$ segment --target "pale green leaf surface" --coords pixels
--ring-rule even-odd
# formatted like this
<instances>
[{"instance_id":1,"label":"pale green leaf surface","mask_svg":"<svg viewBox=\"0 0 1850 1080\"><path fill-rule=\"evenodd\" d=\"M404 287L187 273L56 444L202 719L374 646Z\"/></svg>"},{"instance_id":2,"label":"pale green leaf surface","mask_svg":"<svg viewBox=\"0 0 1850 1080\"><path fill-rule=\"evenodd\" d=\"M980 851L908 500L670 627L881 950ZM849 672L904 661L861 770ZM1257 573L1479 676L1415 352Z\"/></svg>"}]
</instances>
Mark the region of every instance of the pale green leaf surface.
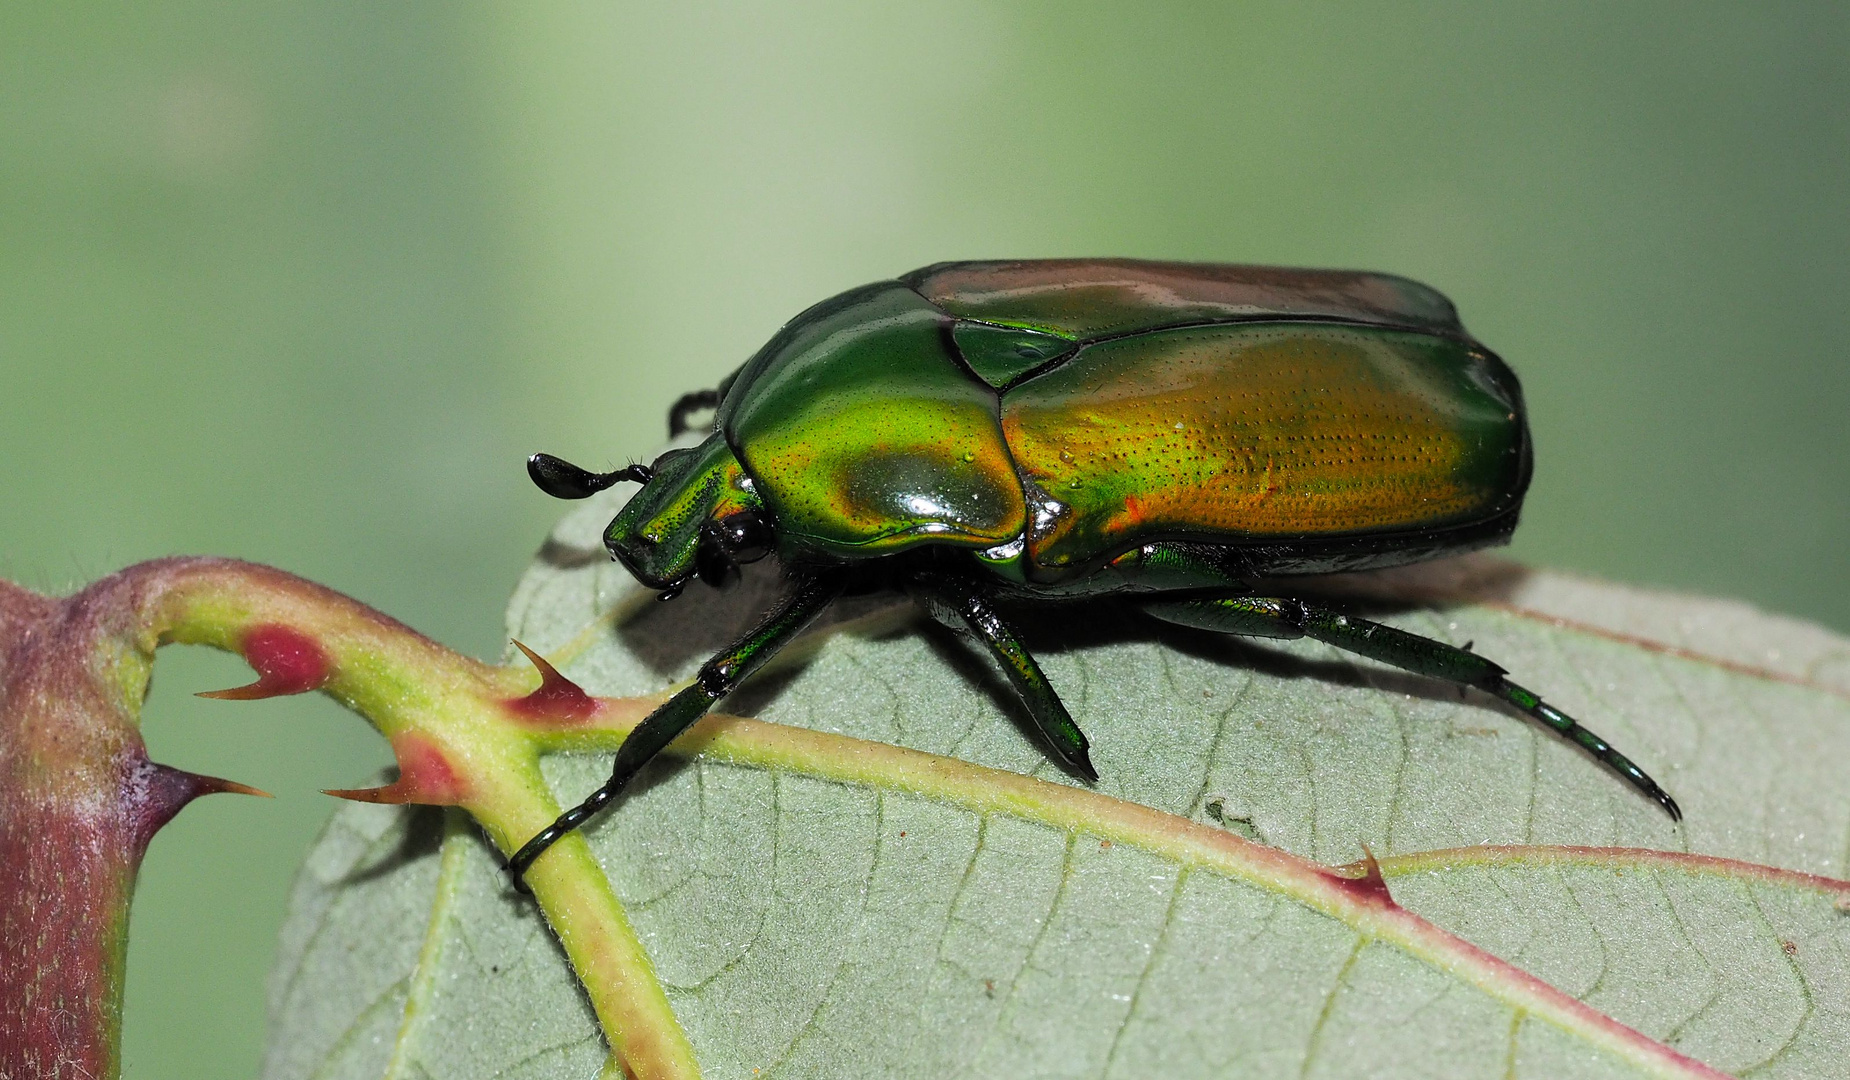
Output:
<instances>
[{"instance_id":1,"label":"pale green leaf surface","mask_svg":"<svg viewBox=\"0 0 1850 1080\"><path fill-rule=\"evenodd\" d=\"M1398 903L1656 1039L1723 1070L1761 1076L1843 1076L1850 1042L1850 924L1841 887L1732 865L1644 864L1621 857L1483 862L1417 854L1481 844L1617 846L1693 852L1843 879L1850 854L1850 643L1814 627L1727 604L1539 574L1512 575L1468 561L1390 587L1489 596L1498 602L1387 615L1396 625L1476 648L1633 756L1684 804L1681 828L1572 748L1482 700L1313 645L1256 646L1099 617L1030 628L1045 669L1091 737L1101 790L1330 864L1381 855ZM710 1076L1376 1076L1591 1077L1639 1075L1631 1064L1386 941L1259 885L1182 867L1156 852L891 790L707 761L669 762L589 833ZM590 1011L540 918L506 891L495 861L473 830L423 812L352 806L339 811L299 879L272 997L268 1077L595 1076L605 1053ZM1069 784L1022 728L999 676L958 639L866 601L843 606L847 622L734 697L727 711L914 748ZM751 587L721 597L698 587L669 606L643 600L596 544L614 503L606 496L570 515L516 591L509 632L545 653L588 641L564 669L595 694L653 693L682 677L766 598ZM595 787L607 767L600 758L557 757L547 772L566 802ZM643 611L612 631L614 606Z\"/></svg>"}]
</instances>

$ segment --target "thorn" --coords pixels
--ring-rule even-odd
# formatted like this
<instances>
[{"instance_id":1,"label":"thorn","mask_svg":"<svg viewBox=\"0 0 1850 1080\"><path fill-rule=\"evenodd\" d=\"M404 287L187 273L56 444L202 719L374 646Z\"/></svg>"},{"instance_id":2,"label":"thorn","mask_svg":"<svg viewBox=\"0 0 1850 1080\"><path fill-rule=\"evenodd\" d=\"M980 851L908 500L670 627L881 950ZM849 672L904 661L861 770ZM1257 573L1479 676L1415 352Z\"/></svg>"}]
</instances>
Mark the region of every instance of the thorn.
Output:
<instances>
[{"instance_id":1,"label":"thorn","mask_svg":"<svg viewBox=\"0 0 1850 1080\"><path fill-rule=\"evenodd\" d=\"M399 805L417 802L414 793L408 790L402 780L386 786L360 789L322 789L322 794L346 800L365 803Z\"/></svg>"},{"instance_id":2,"label":"thorn","mask_svg":"<svg viewBox=\"0 0 1850 1080\"><path fill-rule=\"evenodd\" d=\"M434 740L417 732L401 732L390 739L399 767L399 777L391 783L380 787L353 789L324 789L324 794L352 801L382 804L457 805L464 802L470 786L453 765L444 751Z\"/></svg>"},{"instance_id":3,"label":"thorn","mask_svg":"<svg viewBox=\"0 0 1850 1080\"><path fill-rule=\"evenodd\" d=\"M279 692L266 687L261 679L256 682L242 686L214 691L206 691L196 692L196 697L220 700L260 700L275 696L279 696Z\"/></svg>"},{"instance_id":4,"label":"thorn","mask_svg":"<svg viewBox=\"0 0 1850 1080\"><path fill-rule=\"evenodd\" d=\"M1343 868L1342 880L1351 890L1371 899L1390 905L1394 903L1377 860L1368 844L1362 843L1364 856L1359 865L1353 864ZM1361 875L1354 876L1358 869Z\"/></svg>"},{"instance_id":5,"label":"thorn","mask_svg":"<svg viewBox=\"0 0 1850 1080\"><path fill-rule=\"evenodd\" d=\"M292 628L275 624L267 624L251 628L244 636L240 648L247 661L259 675L257 681L241 687L197 693L199 697L223 700L255 700L278 696L297 694L319 689L331 675L332 665L325 652L313 638Z\"/></svg>"},{"instance_id":6,"label":"thorn","mask_svg":"<svg viewBox=\"0 0 1850 1080\"><path fill-rule=\"evenodd\" d=\"M208 776L149 761L143 758L131 768L124 787L124 805L135 822L139 842L143 844L193 800L204 795L219 793L244 794L270 798L268 793L247 785L218 777Z\"/></svg>"},{"instance_id":7,"label":"thorn","mask_svg":"<svg viewBox=\"0 0 1850 1080\"><path fill-rule=\"evenodd\" d=\"M526 718L580 721L592 716L599 708L599 702L571 680L563 675L545 658L516 639L511 639L513 644L530 660L541 675L541 685L526 696L508 700L504 703L510 710Z\"/></svg>"},{"instance_id":8,"label":"thorn","mask_svg":"<svg viewBox=\"0 0 1850 1080\"><path fill-rule=\"evenodd\" d=\"M253 786L222 778L195 774L200 788L199 795L223 793L245 795L264 798L275 798L272 794Z\"/></svg>"}]
</instances>

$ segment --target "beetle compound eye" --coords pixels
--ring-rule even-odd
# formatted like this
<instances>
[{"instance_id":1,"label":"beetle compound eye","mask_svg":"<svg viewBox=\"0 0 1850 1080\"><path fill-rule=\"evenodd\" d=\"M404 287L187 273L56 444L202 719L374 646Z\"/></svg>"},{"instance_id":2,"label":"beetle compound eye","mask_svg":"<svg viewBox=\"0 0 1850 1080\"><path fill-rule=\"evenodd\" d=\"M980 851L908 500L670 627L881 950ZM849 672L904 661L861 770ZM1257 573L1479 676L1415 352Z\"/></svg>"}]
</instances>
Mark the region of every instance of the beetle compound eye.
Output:
<instances>
[{"instance_id":1,"label":"beetle compound eye","mask_svg":"<svg viewBox=\"0 0 1850 1080\"><path fill-rule=\"evenodd\" d=\"M718 529L710 525L703 528L695 551L695 574L704 583L715 588L725 588L735 583L740 577L737 563L727 549Z\"/></svg>"},{"instance_id":2,"label":"beetle compound eye","mask_svg":"<svg viewBox=\"0 0 1850 1080\"><path fill-rule=\"evenodd\" d=\"M774 543L774 536L767 522L758 513L746 511L729 515L717 521L715 526L719 539L732 559L739 563L751 563L760 560L769 553Z\"/></svg>"}]
</instances>

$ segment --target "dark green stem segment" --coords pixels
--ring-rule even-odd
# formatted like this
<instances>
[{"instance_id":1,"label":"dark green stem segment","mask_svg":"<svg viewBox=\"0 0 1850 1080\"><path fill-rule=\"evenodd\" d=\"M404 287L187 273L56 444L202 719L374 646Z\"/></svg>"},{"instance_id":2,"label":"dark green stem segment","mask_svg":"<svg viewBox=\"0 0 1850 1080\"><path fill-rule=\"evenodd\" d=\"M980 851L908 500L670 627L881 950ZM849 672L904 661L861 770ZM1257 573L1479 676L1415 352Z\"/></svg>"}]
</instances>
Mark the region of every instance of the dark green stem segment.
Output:
<instances>
[{"instance_id":1,"label":"dark green stem segment","mask_svg":"<svg viewBox=\"0 0 1850 1080\"><path fill-rule=\"evenodd\" d=\"M1480 689L1524 712L1581 748L1662 807L1674 821L1681 821L1682 813L1674 799L1632 761L1604 740L1530 691L1507 680L1503 667L1473 652L1378 623L1294 599L1242 596L1147 602L1144 608L1157 618L1179 624L1240 635L1284 639L1307 637L1414 673Z\"/></svg>"},{"instance_id":2,"label":"dark green stem segment","mask_svg":"<svg viewBox=\"0 0 1850 1080\"><path fill-rule=\"evenodd\" d=\"M507 861L506 868L519 892L528 893L523 876L534 861L559 839L578 828L610 803L647 763L813 621L841 592L844 584L837 575L799 578L792 590L760 624L702 666L694 682L672 696L632 730L618 749L608 781L528 841Z\"/></svg>"}]
</instances>

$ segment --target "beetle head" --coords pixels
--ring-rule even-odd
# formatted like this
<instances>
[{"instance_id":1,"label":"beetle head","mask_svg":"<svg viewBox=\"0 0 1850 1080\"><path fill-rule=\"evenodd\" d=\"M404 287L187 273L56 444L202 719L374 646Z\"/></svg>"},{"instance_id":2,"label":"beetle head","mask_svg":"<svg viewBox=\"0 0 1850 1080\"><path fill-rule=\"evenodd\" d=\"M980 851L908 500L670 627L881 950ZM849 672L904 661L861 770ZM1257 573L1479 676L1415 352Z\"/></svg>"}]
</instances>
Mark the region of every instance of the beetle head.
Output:
<instances>
[{"instance_id":1,"label":"beetle head","mask_svg":"<svg viewBox=\"0 0 1850 1080\"><path fill-rule=\"evenodd\" d=\"M668 451L653 464L651 478L622 509L606 531L605 543L613 555L644 585L674 594L694 575L710 585L725 586L738 578L738 565L758 560L771 550L776 535L749 478L721 434L716 433L696 448Z\"/></svg>"}]
</instances>

